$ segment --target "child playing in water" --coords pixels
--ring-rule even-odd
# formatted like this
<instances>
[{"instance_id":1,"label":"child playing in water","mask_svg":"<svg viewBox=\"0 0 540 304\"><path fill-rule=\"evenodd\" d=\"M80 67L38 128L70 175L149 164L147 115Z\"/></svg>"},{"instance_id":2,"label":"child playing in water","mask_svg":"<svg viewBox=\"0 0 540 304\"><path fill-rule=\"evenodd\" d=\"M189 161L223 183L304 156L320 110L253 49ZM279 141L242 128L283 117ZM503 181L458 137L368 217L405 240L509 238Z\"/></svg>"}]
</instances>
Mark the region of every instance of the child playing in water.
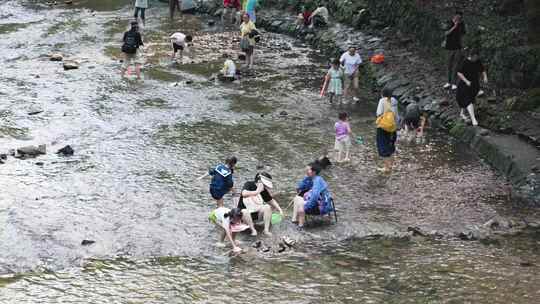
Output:
<instances>
[{"instance_id":1,"label":"child playing in water","mask_svg":"<svg viewBox=\"0 0 540 304\"><path fill-rule=\"evenodd\" d=\"M218 76L221 81L229 81L231 82L235 80L236 76L236 66L231 57L229 54L224 54L223 56L226 60L225 59L224 65L221 71L221 74Z\"/></svg>"},{"instance_id":2,"label":"child playing in water","mask_svg":"<svg viewBox=\"0 0 540 304\"><path fill-rule=\"evenodd\" d=\"M335 141L335 149L337 152L337 163L343 162L350 161L349 154L350 153L351 141L350 137L352 132L348 120L348 113L343 112L338 115L339 121L335 123L335 130L336 134ZM345 159L341 159L343 154L345 154Z\"/></svg>"},{"instance_id":3,"label":"child playing in water","mask_svg":"<svg viewBox=\"0 0 540 304\"><path fill-rule=\"evenodd\" d=\"M234 185L233 178L234 168L237 163L237 158L233 156L226 159L224 164L219 164L214 168L210 168L208 172L197 179L200 180L208 176L212 177L209 187L209 191L212 197L216 202L218 207L223 207L224 205L223 197L229 192L231 191Z\"/></svg>"},{"instance_id":4,"label":"child playing in water","mask_svg":"<svg viewBox=\"0 0 540 304\"><path fill-rule=\"evenodd\" d=\"M188 50L187 49L188 44L192 42L192 38L193 39L191 35L186 35L182 33L178 32L177 32L175 33L174 33L169 37L172 44L172 47L173 51L171 56L173 60L176 58L176 54L179 52L180 62L183 58L183 54L184 50Z\"/></svg>"},{"instance_id":5,"label":"child playing in water","mask_svg":"<svg viewBox=\"0 0 540 304\"><path fill-rule=\"evenodd\" d=\"M325 81L328 83L328 88L329 100L332 104L334 97L341 102L341 97L343 93L342 86L343 71L341 70L340 65L339 59L332 60L331 67L327 73Z\"/></svg>"},{"instance_id":6,"label":"child playing in water","mask_svg":"<svg viewBox=\"0 0 540 304\"><path fill-rule=\"evenodd\" d=\"M245 230L250 227L246 225L241 222L241 220L243 215L242 211L238 208L229 209L224 207L220 207L215 210L211 212L208 218L210 222L222 229L220 241L224 241L226 237L231 244L233 248L233 252L238 253L243 250L237 245L239 244L235 239L236 233Z\"/></svg>"},{"instance_id":7,"label":"child playing in water","mask_svg":"<svg viewBox=\"0 0 540 304\"><path fill-rule=\"evenodd\" d=\"M414 97L413 101L407 105L403 122L404 126L405 134L404 138L412 141L416 138L417 143L421 141L423 137L423 131L426 123L427 117L427 113L422 113L418 104L419 99L418 97Z\"/></svg>"}]
</instances>

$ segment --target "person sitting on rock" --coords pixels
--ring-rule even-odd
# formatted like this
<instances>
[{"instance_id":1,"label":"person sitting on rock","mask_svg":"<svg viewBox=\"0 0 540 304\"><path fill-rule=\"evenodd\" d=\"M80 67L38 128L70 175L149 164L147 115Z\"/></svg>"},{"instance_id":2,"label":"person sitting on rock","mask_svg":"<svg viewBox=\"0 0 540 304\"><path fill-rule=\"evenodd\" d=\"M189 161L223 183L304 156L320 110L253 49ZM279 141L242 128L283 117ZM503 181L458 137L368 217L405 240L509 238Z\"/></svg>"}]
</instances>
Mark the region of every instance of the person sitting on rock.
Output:
<instances>
[{"instance_id":1,"label":"person sitting on rock","mask_svg":"<svg viewBox=\"0 0 540 304\"><path fill-rule=\"evenodd\" d=\"M317 7L309 17L308 19L309 23L309 27L312 28L314 27L319 28L325 27L328 25L329 19L329 13L327 8L323 5L322 5L318 7Z\"/></svg>"},{"instance_id":2,"label":"person sitting on rock","mask_svg":"<svg viewBox=\"0 0 540 304\"><path fill-rule=\"evenodd\" d=\"M306 214L313 215L326 215L333 211L333 207L331 195L328 189L328 185L324 179L319 175L321 171L321 166L317 163L313 162L308 165L306 169L306 176L299 184L297 188L297 195L293 200L294 205L293 210L292 221L298 224L299 229L303 228Z\"/></svg>"},{"instance_id":3,"label":"person sitting on rock","mask_svg":"<svg viewBox=\"0 0 540 304\"><path fill-rule=\"evenodd\" d=\"M309 26L311 21L310 16L311 18L311 12L306 5L302 7L302 12L299 14L298 14L296 22L296 28L298 29Z\"/></svg>"},{"instance_id":4,"label":"person sitting on rock","mask_svg":"<svg viewBox=\"0 0 540 304\"><path fill-rule=\"evenodd\" d=\"M265 172L260 172L262 173L257 173L254 179L255 183L263 183L264 189L260 194L264 202L272 207L272 209L278 211L282 217L283 216L283 212L280 206L274 197L272 192L273 190L273 186L272 177L269 173Z\"/></svg>"},{"instance_id":5,"label":"person sitting on rock","mask_svg":"<svg viewBox=\"0 0 540 304\"><path fill-rule=\"evenodd\" d=\"M257 233L253 222L260 220L264 221L264 235L271 236L270 228L272 213L272 209L270 205L264 203L261 193L264 189L264 185L261 183L257 183L254 181L249 181L244 184L237 207L243 211L247 211L243 219L246 224L250 226L252 232L251 235L256 237Z\"/></svg>"}]
</instances>

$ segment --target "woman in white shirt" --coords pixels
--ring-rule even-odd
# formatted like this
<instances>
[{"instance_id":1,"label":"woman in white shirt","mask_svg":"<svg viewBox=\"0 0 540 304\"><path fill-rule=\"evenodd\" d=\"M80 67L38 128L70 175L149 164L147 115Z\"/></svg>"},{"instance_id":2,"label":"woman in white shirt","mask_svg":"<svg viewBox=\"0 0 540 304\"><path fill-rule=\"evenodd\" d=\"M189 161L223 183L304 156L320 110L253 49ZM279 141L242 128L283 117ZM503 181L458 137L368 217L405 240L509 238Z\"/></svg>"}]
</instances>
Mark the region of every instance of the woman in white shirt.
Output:
<instances>
[{"instance_id":1,"label":"woman in white shirt","mask_svg":"<svg viewBox=\"0 0 540 304\"><path fill-rule=\"evenodd\" d=\"M377 128L376 139L379 156L383 159L384 167L377 169L385 173L391 173L393 162L392 156L395 151L395 144L397 137L397 129L392 132L385 130L378 126ZM392 91L387 88L383 88L382 97L379 101L376 113L377 117L382 117L385 113L390 111L393 112L395 121L395 127L399 126L398 105L398 101L392 97Z\"/></svg>"},{"instance_id":2,"label":"woman in white shirt","mask_svg":"<svg viewBox=\"0 0 540 304\"><path fill-rule=\"evenodd\" d=\"M345 70L344 89L344 95L347 96L352 95L351 90L351 84L353 90L357 92L359 85L359 67L362 62L361 56L357 53L355 46L351 46L347 52L343 53L340 59L340 63L344 66ZM353 95L353 100L356 101L359 99Z\"/></svg>"}]
</instances>

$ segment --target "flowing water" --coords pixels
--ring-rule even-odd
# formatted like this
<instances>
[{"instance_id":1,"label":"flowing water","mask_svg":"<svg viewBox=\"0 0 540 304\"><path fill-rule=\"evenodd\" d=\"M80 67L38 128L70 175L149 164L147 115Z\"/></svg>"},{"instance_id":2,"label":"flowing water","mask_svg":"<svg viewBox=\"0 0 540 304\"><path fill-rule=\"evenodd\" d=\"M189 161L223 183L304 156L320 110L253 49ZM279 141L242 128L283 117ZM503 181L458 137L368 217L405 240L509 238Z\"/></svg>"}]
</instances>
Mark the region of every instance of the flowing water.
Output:
<instances>
[{"instance_id":1,"label":"flowing water","mask_svg":"<svg viewBox=\"0 0 540 304\"><path fill-rule=\"evenodd\" d=\"M0 168L0 303L228 303L261 300L270 303L536 303L540 293L540 233L534 229L481 242L461 241L451 236L477 227L496 215L511 218L535 218L535 212L512 209L503 178L446 136L431 129L424 144L400 144L395 173L389 176L377 174L373 123L376 95L364 86L360 104L330 105L316 94L326 67L321 53L284 36L266 33L256 52L257 68L234 84L216 83L207 79L221 68L223 51L237 56L237 30L207 25L207 19L187 15L169 22L165 3L152 2L144 29L144 81L120 79L121 39L132 15L130 1L77 1L71 6L60 4L49 7L40 1L2 1L0 5L0 59L3 67L0 76L0 152L31 144L47 144L47 155L25 160L10 158ZM314 221L306 232L297 232L288 220L273 228L274 237L261 239L271 249L265 253L249 247L254 240L246 235L239 236L246 253L231 258L227 249L217 245L218 234L205 218L215 204L207 194L208 180L195 180L209 168L233 153L240 159L235 175L237 189L260 169L273 174L279 203L286 208L294 192L295 182L302 178L305 164L333 149L333 123L339 111L350 111L355 136L363 136L365 143L353 146L352 163L334 165L324 173L338 207L338 224ZM182 63L171 63L168 36L178 30L195 34L194 45ZM49 61L49 54L58 52L81 63L80 69L64 71L61 63ZM276 244L284 234L298 241L296 247L280 253ZM411 237L406 231L412 225L441 236L437 238ZM53 152L69 143L75 148L75 155L66 159ZM81 240L92 240L96 243L82 247Z\"/></svg>"}]
</instances>

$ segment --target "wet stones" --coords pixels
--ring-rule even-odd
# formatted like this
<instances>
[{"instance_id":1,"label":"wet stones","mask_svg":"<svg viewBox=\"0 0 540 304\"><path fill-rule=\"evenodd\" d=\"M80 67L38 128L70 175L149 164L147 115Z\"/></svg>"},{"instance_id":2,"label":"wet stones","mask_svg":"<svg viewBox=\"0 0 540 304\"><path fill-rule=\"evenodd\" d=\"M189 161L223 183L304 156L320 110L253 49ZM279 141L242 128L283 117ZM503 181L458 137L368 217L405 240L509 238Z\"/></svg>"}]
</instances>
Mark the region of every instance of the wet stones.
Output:
<instances>
[{"instance_id":1,"label":"wet stones","mask_svg":"<svg viewBox=\"0 0 540 304\"><path fill-rule=\"evenodd\" d=\"M86 246L94 244L96 242L93 240L86 240L86 239L82 241L81 244L82 246Z\"/></svg>"},{"instance_id":2,"label":"wet stones","mask_svg":"<svg viewBox=\"0 0 540 304\"><path fill-rule=\"evenodd\" d=\"M17 154L15 157L24 159L27 158L31 158L36 157L40 155L45 155L46 153L46 145L41 145L37 146L27 146L19 148L16 150Z\"/></svg>"},{"instance_id":3,"label":"wet stones","mask_svg":"<svg viewBox=\"0 0 540 304\"><path fill-rule=\"evenodd\" d=\"M66 146L58 150L56 153L65 156L72 156L74 154L74 150L73 149L70 145L66 145Z\"/></svg>"},{"instance_id":4,"label":"wet stones","mask_svg":"<svg viewBox=\"0 0 540 304\"><path fill-rule=\"evenodd\" d=\"M56 62L64 60L63 59L63 55L59 53L54 53L49 56L50 57L50 61L56 61Z\"/></svg>"},{"instance_id":5,"label":"wet stones","mask_svg":"<svg viewBox=\"0 0 540 304\"><path fill-rule=\"evenodd\" d=\"M78 69L80 64L73 60L67 60L63 62L63 66L64 70L69 70Z\"/></svg>"}]
</instances>

